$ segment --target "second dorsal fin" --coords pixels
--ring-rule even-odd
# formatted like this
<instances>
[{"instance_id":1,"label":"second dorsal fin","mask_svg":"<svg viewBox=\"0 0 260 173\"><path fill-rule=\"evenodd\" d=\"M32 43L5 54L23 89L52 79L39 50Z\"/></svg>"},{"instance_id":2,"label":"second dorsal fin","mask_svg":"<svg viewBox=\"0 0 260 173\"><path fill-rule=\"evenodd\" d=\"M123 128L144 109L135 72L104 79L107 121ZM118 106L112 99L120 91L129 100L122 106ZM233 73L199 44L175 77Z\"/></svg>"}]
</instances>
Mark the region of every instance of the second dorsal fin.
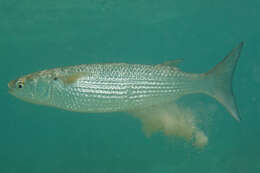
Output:
<instances>
[{"instance_id":1,"label":"second dorsal fin","mask_svg":"<svg viewBox=\"0 0 260 173\"><path fill-rule=\"evenodd\" d=\"M172 60L164 62L164 63L158 65L166 66L169 66L176 67L184 60L181 58L173 60Z\"/></svg>"}]
</instances>

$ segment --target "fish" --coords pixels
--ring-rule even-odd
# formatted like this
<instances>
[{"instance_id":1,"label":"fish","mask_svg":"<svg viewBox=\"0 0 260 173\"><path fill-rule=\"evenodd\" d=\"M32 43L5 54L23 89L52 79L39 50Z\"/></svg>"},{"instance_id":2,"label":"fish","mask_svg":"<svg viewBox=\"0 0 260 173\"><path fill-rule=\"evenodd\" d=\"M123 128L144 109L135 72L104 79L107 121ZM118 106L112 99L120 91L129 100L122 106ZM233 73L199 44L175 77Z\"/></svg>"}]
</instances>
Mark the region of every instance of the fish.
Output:
<instances>
[{"instance_id":1,"label":"fish","mask_svg":"<svg viewBox=\"0 0 260 173\"><path fill-rule=\"evenodd\" d=\"M183 59L172 60L161 64L149 65L138 64L118 63L85 64L73 66L69 66L40 71L25 75L9 82L8 85L8 92L19 99L31 103L54 107L75 112L86 112L90 113L111 112L142 112L156 106L166 104L175 101L185 95L194 94L205 94L212 97L222 104L233 118L238 121L241 119L237 108L232 89L232 81L238 60L243 46L243 41L238 46L233 49L226 57L213 68L205 73L192 73L182 71L179 66Z\"/></svg>"}]
</instances>

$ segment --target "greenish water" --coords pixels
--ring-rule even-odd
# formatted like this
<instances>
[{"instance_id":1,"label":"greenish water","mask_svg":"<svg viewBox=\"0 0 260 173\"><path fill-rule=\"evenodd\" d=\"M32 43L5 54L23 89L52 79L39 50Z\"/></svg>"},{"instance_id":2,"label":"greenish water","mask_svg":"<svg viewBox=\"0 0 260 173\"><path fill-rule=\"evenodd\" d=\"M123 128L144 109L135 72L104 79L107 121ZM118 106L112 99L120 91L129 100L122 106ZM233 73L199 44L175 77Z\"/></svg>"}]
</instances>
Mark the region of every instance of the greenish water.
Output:
<instances>
[{"instance_id":1,"label":"greenish water","mask_svg":"<svg viewBox=\"0 0 260 173\"><path fill-rule=\"evenodd\" d=\"M64 0L40 1L26 0L22 1L14 0L0 0L0 36L1 78L0 83L1 103L0 126L0 173L80 173L86 172L95 173L163 173L177 172L224 173L255 173L260 172L260 131L259 124L260 104L259 79L260 69L260 26L259 22L260 14L260 2L256 0L247 1L203 0L194 1L180 0L165 0L161 1L153 0L80 0L72 1ZM222 106L213 99L206 96L196 95L183 98L189 101L188 106L195 109L199 114L201 126L210 139L208 145L202 150L194 148L191 143L178 138L170 138L158 133L149 138L145 137L139 120L125 113L89 114L76 113L25 103L7 94L7 83L11 80L27 73L60 66L91 63L112 62L122 62L146 64L156 64L177 58L183 58L182 70L192 72L205 72L211 68L242 40L245 44L235 75L233 86L242 119L241 123L235 122Z\"/></svg>"}]
</instances>

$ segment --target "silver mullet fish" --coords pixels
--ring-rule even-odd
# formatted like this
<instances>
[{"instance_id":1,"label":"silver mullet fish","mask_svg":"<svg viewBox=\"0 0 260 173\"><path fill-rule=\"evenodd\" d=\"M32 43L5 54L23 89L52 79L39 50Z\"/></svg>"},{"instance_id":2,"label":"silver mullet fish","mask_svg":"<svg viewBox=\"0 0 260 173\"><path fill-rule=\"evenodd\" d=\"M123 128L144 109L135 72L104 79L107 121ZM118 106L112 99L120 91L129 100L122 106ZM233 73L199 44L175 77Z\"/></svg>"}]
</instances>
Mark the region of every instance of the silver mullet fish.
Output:
<instances>
[{"instance_id":1,"label":"silver mullet fish","mask_svg":"<svg viewBox=\"0 0 260 173\"><path fill-rule=\"evenodd\" d=\"M177 66L181 59L171 61L157 65L146 65L119 63L97 64L92 64L64 67L41 71L26 75L8 83L9 93L22 100L37 104L55 107L71 111L80 112L128 112L141 110L158 105L169 103L187 94L200 93L206 94L214 98L221 103L236 120L240 121L232 90L232 80L234 72L243 44L241 42L237 47L232 50L221 62L208 72L199 74L183 72Z\"/></svg>"}]
</instances>

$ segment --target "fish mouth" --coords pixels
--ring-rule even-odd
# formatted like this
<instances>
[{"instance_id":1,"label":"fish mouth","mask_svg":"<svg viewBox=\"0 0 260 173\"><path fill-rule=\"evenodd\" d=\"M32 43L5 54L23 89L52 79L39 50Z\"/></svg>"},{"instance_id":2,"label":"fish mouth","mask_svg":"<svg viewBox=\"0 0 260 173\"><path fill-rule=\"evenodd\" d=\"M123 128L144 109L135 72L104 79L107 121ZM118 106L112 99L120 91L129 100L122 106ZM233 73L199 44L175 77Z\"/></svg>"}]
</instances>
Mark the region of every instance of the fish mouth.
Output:
<instances>
[{"instance_id":1,"label":"fish mouth","mask_svg":"<svg viewBox=\"0 0 260 173\"><path fill-rule=\"evenodd\" d=\"M13 89L9 88L8 89L8 93L12 95L13 95Z\"/></svg>"},{"instance_id":2,"label":"fish mouth","mask_svg":"<svg viewBox=\"0 0 260 173\"><path fill-rule=\"evenodd\" d=\"M13 88L15 85L17 81L18 80L13 80L8 83L8 88Z\"/></svg>"},{"instance_id":3,"label":"fish mouth","mask_svg":"<svg viewBox=\"0 0 260 173\"><path fill-rule=\"evenodd\" d=\"M12 92L16 82L17 81L13 80L9 82L8 85L8 93L12 94Z\"/></svg>"},{"instance_id":4,"label":"fish mouth","mask_svg":"<svg viewBox=\"0 0 260 173\"><path fill-rule=\"evenodd\" d=\"M8 85L8 89L11 89L11 85L9 81Z\"/></svg>"}]
</instances>

